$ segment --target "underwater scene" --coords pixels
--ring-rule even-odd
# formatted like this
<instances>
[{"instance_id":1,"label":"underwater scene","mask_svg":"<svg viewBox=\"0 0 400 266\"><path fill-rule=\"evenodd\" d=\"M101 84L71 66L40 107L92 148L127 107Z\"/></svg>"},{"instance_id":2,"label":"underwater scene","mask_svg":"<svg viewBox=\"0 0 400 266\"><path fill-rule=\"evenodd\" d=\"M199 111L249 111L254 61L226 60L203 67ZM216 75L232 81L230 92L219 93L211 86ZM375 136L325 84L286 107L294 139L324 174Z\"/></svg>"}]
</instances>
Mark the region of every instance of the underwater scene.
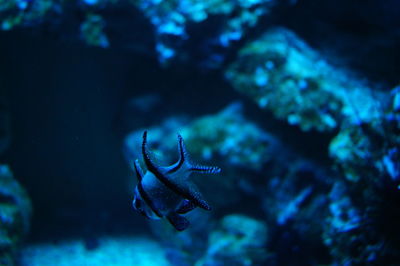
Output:
<instances>
[{"instance_id":1,"label":"underwater scene","mask_svg":"<svg viewBox=\"0 0 400 266\"><path fill-rule=\"evenodd\" d=\"M321 266L400 265L400 0L29 0L0 0L0 266L245 266L316 265Z\"/></svg>"}]
</instances>

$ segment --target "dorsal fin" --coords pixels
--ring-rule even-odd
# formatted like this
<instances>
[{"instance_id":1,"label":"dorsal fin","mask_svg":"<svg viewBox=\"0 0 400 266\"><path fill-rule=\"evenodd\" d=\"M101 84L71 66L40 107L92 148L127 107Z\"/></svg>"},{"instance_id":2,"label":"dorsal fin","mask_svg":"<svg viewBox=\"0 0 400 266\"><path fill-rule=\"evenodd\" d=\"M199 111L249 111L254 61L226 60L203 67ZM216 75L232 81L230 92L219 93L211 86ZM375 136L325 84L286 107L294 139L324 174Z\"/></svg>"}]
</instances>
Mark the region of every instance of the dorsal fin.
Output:
<instances>
[{"instance_id":1,"label":"dorsal fin","mask_svg":"<svg viewBox=\"0 0 400 266\"><path fill-rule=\"evenodd\" d=\"M150 156L151 154L148 149L147 144L147 131L144 131L143 136L142 149L142 153L144 161L148 171L152 172L157 178L160 175L164 175L165 171L164 167L160 167L155 164Z\"/></svg>"},{"instance_id":2,"label":"dorsal fin","mask_svg":"<svg viewBox=\"0 0 400 266\"><path fill-rule=\"evenodd\" d=\"M179 133L178 135L178 148L179 158L177 162L171 166L167 168L167 173L170 174L171 174L177 171L182 167L184 163L189 164L189 156L186 150L186 148L182 137Z\"/></svg>"}]
</instances>

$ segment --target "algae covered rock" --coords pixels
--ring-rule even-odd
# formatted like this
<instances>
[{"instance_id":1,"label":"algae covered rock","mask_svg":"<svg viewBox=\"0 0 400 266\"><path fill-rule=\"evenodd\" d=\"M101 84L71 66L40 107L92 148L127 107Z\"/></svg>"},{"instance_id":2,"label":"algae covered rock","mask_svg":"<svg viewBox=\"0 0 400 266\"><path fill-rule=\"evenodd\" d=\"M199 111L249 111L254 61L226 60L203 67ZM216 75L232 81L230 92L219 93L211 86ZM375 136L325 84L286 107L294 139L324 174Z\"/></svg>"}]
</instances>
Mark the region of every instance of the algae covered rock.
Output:
<instances>
[{"instance_id":1,"label":"algae covered rock","mask_svg":"<svg viewBox=\"0 0 400 266\"><path fill-rule=\"evenodd\" d=\"M0 165L0 265L13 265L14 261L13 257L16 251L18 245L27 233L29 229L31 213L32 213L32 208L30 200L27 194L14 178L8 166L4 165Z\"/></svg>"},{"instance_id":2,"label":"algae covered rock","mask_svg":"<svg viewBox=\"0 0 400 266\"><path fill-rule=\"evenodd\" d=\"M264 265L264 263L268 257L266 246L268 239L268 229L265 223L259 220L240 214L233 214L223 217L218 227L210 234L208 248L204 257L194 265L198 266L227 265Z\"/></svg>"},{"instance_id":3,"label":"algae covered rock","mask_svg":"<svg viewBox=\"0 0 400 266\"><path fill-rule=\"evenodd\" d=\"M360 265L372 264L377 265L393 265L393 261L400 261L400 245L397 237L400 233L398 225L400 214L398 203L400 199L400 162L400 145L398 115L396 108L396 88L391 93L392 97L385 108L382 107L382 114L380 118L367 123L344 125L336 137L332 140L329 151L336 164L337 170L344 176L343 183L335 184L330 194L331 203L329 208L330 214L327 219L329 225L324 232L325 243L330 249L334 261L339 264Z\"/></svg>"},{"instance_id":4,"label":"algae covered rock","mask_svg":"<svg viewBox=\"0 0 400 266\"><path fill-rule=\"evenodd\" d=\"M207 243L208 237L215 223L213 220L210 212L205 212L199 209L195 209L184 216L191 221L191 226L184 231L178 232L165 221L150 221L151 229L153 233L159 240L163 246L165 254L169 262L173 265L190 266L194 265L196 261L202 257L207 248Z\"/></svg>"},{"instance_id":5,"label":"algae covered rock","mask_svg":"<svg viewBox=\"0 0 400 266\"><path fill-rule=\"evenodd\" d=\"M331 156L335 161L338 167L349 181L357 182L361 179L371 184L378 184L385 179L391 180L398 183L400 182L400 166L399 162L400 154L400 140L399 133L400 129L399 122L399 112L396 108L396 103L398 95L396 87L392 92L390 100L386 108L382 106L380 109L380 116L370 121L355 124L343 123L340 131L332 140L329 147L329 152Z\"/></svg>"},{"instance_id":6,"label":"algae covered rock","mask_svg":"<svg viewBox=\"0 0 400 266\"><path fill-rule=\"evenodd\" d=\"M246 44L239 52L236 61L229 66L226 72L226 77L236 90L250 97L258 106L273 113L276 118L287 121L289 124L298 126L303 130L331 131L341 125L343 120L347 120L351 122L370 121L380 115L379 104L380 93L372 95L371 89L345 71L340 70L330 65L315 51L291 31L283 28L275 28L266 32L259 38Z\"/></svg>"},{"instance_id":7,"label":"algae covered rock","mask_svg":"<svg viewBox=\"0 0 400 266\"><path fill-rule=\"evenodd\" d=\"M21 26L30 26L38 24L44 21L47 15L52 12L56 12L60 6L60 1L48 0L34 0L30 1L26 0L0 0L0 30L10 30L16 27Z\"/></svg>"},{"instance_id":8,"label":"algae covered rock","mask_svg":"<svg viewBox=\"0 0 400 266\"><path fill-rule=\"evenodd\" d=\"M164 63L176 57L185 57L184 50L185 42L197 33L189 30L194 29L201 30L202 39L197 39L200 43L198 47L204 46L210 60L209 65L218 66L223 60L224 54L216 51L222 50L231 45L231 43L242 39L245 34L248 30L256 25L261 17L269 12L275 1L267 0L241 1L236 1L214 0L210 1L188 0L168 0L164 1L144 0L133 0L132 2L142 11L154 27L156 38L156 50L160 61ZM211 30L207 23L208 19L217 24L213 26Z\"/></svg>"}]
</instances>

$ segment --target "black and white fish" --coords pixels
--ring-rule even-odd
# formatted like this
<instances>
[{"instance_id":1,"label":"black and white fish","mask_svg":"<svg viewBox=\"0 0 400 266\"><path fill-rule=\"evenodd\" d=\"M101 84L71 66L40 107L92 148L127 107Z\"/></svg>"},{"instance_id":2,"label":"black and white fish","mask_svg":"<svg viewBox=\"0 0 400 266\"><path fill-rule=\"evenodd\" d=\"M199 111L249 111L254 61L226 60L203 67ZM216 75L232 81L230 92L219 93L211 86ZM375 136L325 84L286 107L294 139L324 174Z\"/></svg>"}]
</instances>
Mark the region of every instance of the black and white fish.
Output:
<instances>
[{"instance_id":1,"label":"black and white fish","mask_svg":"<svg viewBox=\"0 0 400 266\"><path fill-rule=\"evenodd\" d=\"M138 160L135 161L134 166L138 179L138 183L135 189L133 203L133 208L149 219L160 219L166 217L171 224L179 231L185 230L189 225L189 221L182 215L192 210L197 207L207 210L211 210L211 208L200 192L195 184L190 180L189 176L194 172L206 174L216 174L222 170L218 167L204 166L196 165L191 162L182 138L178 133L178 143L179 159L175 164L165 167L159 166L154 163L147 148L147 131L143 133L142 154L148 172L144 173L139 164Z\"/></svg>"}]
</instances>

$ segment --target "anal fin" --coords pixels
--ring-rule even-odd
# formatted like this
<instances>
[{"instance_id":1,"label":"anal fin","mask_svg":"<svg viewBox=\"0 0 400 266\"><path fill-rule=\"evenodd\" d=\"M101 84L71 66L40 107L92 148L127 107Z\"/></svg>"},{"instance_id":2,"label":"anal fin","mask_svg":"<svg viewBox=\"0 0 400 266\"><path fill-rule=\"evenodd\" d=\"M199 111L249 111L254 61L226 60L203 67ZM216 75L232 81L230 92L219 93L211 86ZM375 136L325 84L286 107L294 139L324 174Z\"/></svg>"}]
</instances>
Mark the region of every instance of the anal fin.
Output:
<instances>
[{"instance_id":1,"label":"anal fin","mask_svg":"<svg viewBox=\"0 0 400 266\"><path fill-rule=\"evenodd\" d=\"M176 230L181 231L185 230L190 224L190 222L184 217L178 214L178 213L173 212L168 215L167 216L168 221L173 225Z\"/></svg>"}]
</instances>

